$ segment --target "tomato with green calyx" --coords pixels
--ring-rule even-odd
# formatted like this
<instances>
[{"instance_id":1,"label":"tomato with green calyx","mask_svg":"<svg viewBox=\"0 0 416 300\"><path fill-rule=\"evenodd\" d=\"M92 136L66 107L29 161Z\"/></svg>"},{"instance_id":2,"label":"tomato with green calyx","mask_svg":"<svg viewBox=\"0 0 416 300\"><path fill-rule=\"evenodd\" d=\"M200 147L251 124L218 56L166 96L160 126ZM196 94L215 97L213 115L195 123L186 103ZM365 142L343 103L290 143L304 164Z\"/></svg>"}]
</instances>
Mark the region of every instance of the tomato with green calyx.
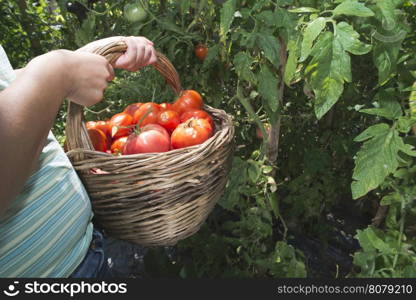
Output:
<instances>
[{"instance_id":1,"label":"tomato with green calyx","mask_svg":"<svg viewBox=\"0 0 416 300\"><path fill-rule=\"evenodd\" d=\"M170 150L170 138L168 132L162 126L155 124L150 124L141 128L136 132L132 133L128 138L123 150L123 155L135 154L142 153L153 153L166 152Z\"/></svg>"},{"instance_id":2,"label":"tomato with green calyx","mask_svg":"<svg viewBox=\"0 0 416 300\"><path fill-rule=\"evenodd\" d=\"M126 20L132 23L137 22L141 22L147 19L147 13L146 11L140 4L136 3L129 3L131 4L126 4L124 7L124 16Z\"/></svg>"},{"instance_id":3,"label":"tomato with green calyx","mask_svg":"<svg viewBox=\"0 0 416 300\"><path fill-rule=\"evenodd\" d=\"M177 128L173 132L171 136L171 145L172 149L178 149L200 144L202 143L212 136L213 130L208 120L204 119L198 119L192 118L183 123L179 124Z\"/></svg>"}]
</instances>

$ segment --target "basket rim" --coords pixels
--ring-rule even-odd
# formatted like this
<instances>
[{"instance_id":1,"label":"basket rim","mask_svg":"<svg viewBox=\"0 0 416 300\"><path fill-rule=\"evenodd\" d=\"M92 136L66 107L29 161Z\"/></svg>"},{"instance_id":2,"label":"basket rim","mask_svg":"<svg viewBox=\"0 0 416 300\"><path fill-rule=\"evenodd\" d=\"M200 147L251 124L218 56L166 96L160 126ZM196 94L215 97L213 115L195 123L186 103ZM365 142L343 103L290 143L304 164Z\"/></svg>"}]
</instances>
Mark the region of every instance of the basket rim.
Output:
<instances>
[{"instance_id":1,"label":"basket rim","mask_svg":"<svg viewBox=\"0 0 416 300\"><path fill-rule=\"evenodd\" d=\"M222 115L227 117L227 121L222 121L221 128L215 130L214 134L209 138L203 142L203 143L178 149L172 149L166 152L154 152L133 154L121 155L115 155L108 153L89 149L83 148L78 148L72 149L66 152L66 155L71 156L72 154L83 153L93 154L101 157L113 160L136 159L148 159L160 156L172 155L184 153L192 152L198 149L204 149L206 145L219 137L223 133L230 130L231 127L233 127L233 119L231 115L227 113L223 110L211 107L205 104L204 107L207 107L210 111L214 111L222 114Z\"/></svg>"}]
</instances>

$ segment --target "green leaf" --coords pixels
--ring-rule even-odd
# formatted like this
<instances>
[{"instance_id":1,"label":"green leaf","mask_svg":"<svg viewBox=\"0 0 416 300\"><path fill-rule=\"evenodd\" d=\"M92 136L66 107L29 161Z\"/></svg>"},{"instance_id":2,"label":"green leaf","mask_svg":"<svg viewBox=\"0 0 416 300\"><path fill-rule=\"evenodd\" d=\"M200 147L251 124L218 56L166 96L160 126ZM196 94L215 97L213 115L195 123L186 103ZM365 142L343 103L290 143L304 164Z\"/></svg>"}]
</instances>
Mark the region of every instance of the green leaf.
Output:
<instances>
[{"instance_id":1,"label":"green leaf","mask_svg":"<svg viewBox=\"0 0 416 300\"><path fill-rule=\"evenodd\" d=\"M355 166L353 174L352 193L354 199L360 198L376 188L383 182L387 176L395 172L399 165L400 156L399 152L414 156L416 153L410 145L404 143L397 130L390 128L387 124L381 123L370 127L353 140L360 142L365 141L363 145L357 154L355 160Z\"/></svg>"},{"instance_id":2,"label":"green leaf","mask_svg":"<svg viewBox=\"0 0 416 300\"><path fill-rule=\"evenodd\" d=\"M298 41L290 39L287 45L288 57L285 69L284 77L284 81L288 87L289 86L291 85L291 82L294 77L296 73L299 48L298 43L299 45L299 39L297 40Z\"/></svg>"},{"instance_id":3,"label":"green leaf","mask_svg":"<svg viewBox=\"0 0 416 300\"><path fill-rule=\"evenodd\" d=\"M259 91L261 95L266 101L266 103L273 112L276 112L279 106L279 101L278 84L278 80L274 74L270 70L266 65L263 65L259 74Z\"/></svg>"},{"instance_id":4,"label":"green leaf","mask_svg":"<svg viewBox=\"0 0 416 300\"><path fill-rule=\"evenodd\" d=\"M216 62L218 61L219 49L220 46L217 44L208 48L208 52L206 57L203 63L202 69L205 70L209 68L211 66Z\"/></svg>"},{"instance_id":5,"label":"green leaf","mask_svg":"<svg viewBox=\"0 0 416 300\"><path fill-rule=\"evenodd\" d=\"M381 134L385 132L390 128L388 124L382 123L371 126L371 127L368 128L359 135L353 140L356 142L362 142L369 139L373 137Z\"/></svg>"},{"instance_id":6,"label":"green leaf","mask_svg":"<svg viewBox=\"0 0 416 300\"><path fill-rule=\"evenodd\" d=\"M394 99L385 98L381 98L379 101L379 106L381 106L377 108L365 109L360 110L360 112L372 115L376 115L391 120L395 120L402 116L403 112L400 103L399 103ZM380 96L378 97L383 97L379 94Z\"/></svg>"},{"instance_id":7,"label":"green leaf","mask_svg":"<svg viewBox=\"0 0 416 300\"><path fill-rule=\"evenodd\" d=\"M266 58L277 68L279 68L280 43L279 42L277 38L271 35L259 35L258 38L259 47L263 50Z\"/></svg>"},{"instance_id":8,"label":"green leaf","mask_svg":"<svg viewBox=\"0 0 416 300\"><path fill-rule=\"evenodd\" d=\"M412 90L410 95L409 98L409 103L410 115L412 119L416 119L416 81L415 81L412 86Z\"/></svg>"},{"instance_id":9,"label":"green leaf","mask_svg":"<svg viewBox=\"0 0 416 300\"><path fill-rule=\"evenodd\" d=\"M377 253L374 250L370 252L356 252L354 255L353 261L354 265L359 266L361 270L361 274L364 276L368 277L372 277L374 273L375 265L375 257ZM360 240L360 245L362 245L361 239L359 239L356 235L356 238Z\"/></svg>"},{"instance_id":10,"label":"green leaf","mask_svg":"<svg viewBox=\"0 0 416 300\"><path fill-rule=\"evenodd\" d=\"M325 27L326 23L326 19L322 17L319 17L313 21L308 24L303 35L303 39L301 49L301 53L300 62L302 62L307 59L311 52L312 47L313 43Z\"/></svg>"},{"instance_id":11,"label":"green leaf","mask_svg":"<svg viewBox=\"0 0 416 300\"><path fill-rule=\"evenodd\" d=\"M398 130L402 133L408 133L416 123L416 120L411 118L402 116L397 120L397 126Z\"/></svg>"},{"instance_id":12,"label":"green leaf","mask_svg":"<svg viewBox=\"0 0 416 300\"><path fill-rule=\"evenodd\" d=\"M406 36L405 25L403 24L404 20L399 19L399 15L396 10L399 3L394 0L385 0L376 2L377 15L378 23L372 35L374 43L373 60L378 70L378 74L379 78L378 82L379 86L386 84L396 73L398 57L401 47L401 45Z\"/></svg>"},{"instance_id":13,"label":"green leaf","mask_svg":"<svg viewBox=\"0 0 416 300\"><path fill-rule=\"evenodd\" d=\"M380 205L385 206L390 205L396 203L400 203L402 199L401 200L400 194L396 193L392 193L383 197L380 202Z\"/></svg>"},{"instance_id":14,"label":"green leaf","mask_svg":"<svg viewBox=\"0 0 416 300\"><path fill-rule=\"evenodd\" d=\"M333 11L334 16L341 15L346 15L364 17L369 17L374 16L374 12L365 6L364 4L357 1L345 1L337 6Z\"/></svg>"},{"instance_id":15,"label":"green leaf","mask_svg":"<svg viewBox=\"0 0 416 300\"><path fill-rule=\"evenodd\" d=\"M371 51L372 46L361 42L359 39L359 34L354 30L352 26L345 22L341 22L336 25L337 30L337 34L342 45L345 50L355 55L361 55L366 54Z\"/></svg>"},{"instance_id":16,"label":"green leaf","mask_svg":"<svg viewBox=\"0 0 416 300\"><path fill-rule=\"evenodd\" d=\"M233 21L236 8L236 0L227 0L223 5L220 15L220 37L223 42L226 40L226 36L229 31L231 25Z\"/></svg>"},{"instance_id":17,"label":"green leaf","mask_svg":"<svg viewBox=\"0 0 416 300\"><path fill-rule=\"evenodd\" d=\"M88 14L88 17L83 21L80 29L75 32L75 42L79 48L95 40L96 19L94 14Z\"/></svg>"},{"instance_id":18,"label":"green leaf","mask_svg":"<svg viewBox=\"0 0 416 300\"><path fill-rule=\"evenodd\" d=\"M370 251L374 249L379 251L385 254L389 254L393 252L389 244L384 241L380 236L382 235L382 232L376 228L370 226L365 229L361 231L359 229L357 235L359 239L360 243L365 251Z\"/></svg>"},{"instance_id":19,"label":"green leaf","mask_svg":"<svg viewBox=\"0 0 416 300\"><path fill-rule=\"evenodd\" d=\"M370 252L376 249L374 247L373 245L369 239L366 233L366 229L362 230L357 230L357 235L356 233L355 237L359 242L362 249L366 252Z\"/></svg>"},{"instance_id":20,"label":"green leaf","mask_svg":"<svg viewBox=\"0 0 416 300\"><path fill-rule=\"evenodd\" d=\"M319 12L319 10L315 8L309 7L299 7L301 8L297 8L288 10L289 12L294 13L314 13Z\"/></svg>"},{"instance_id":21,"label":"green leaf","mask_svg":"<svg viewBox=\"0 0 416 300\"><path fill-rule=\"evenodd\" d=\"M315 93L315 113L318 119L325 115L338 100L343 93L345 81L350 82L351 80L351 67L350 56L345 52L339 39L332 34L332 32L326 32L320 36L311 53L314 56L306 69L306 73L310 79L310 84Z\"/></svg>"},{"instance_id":22,"label":"green leaf","mask_svg":"<svg viewBox=\"0 0 416 300\"><path fill-rule=\"evenodd\" d=\"M249 165L247 170L249 179L251 180L253 184L256 184L258 180L261 175L261 168L257 162L252 160L248 160Z\"/></svg>"},{"instance_id":23,"label":"green leaf","mask_svg":"<svg viewBox=\"0 0 416 300\"><path fill-rule=\"evenodd\" d=\"M280 217L280 213L279 202L277 193L274 192L274 193L266 195L268 196L269 203L276 218L278 218Z\"/></svg>"},{"instance_id":24,"label":"green leaf","mask_svg":"<svg viewBox=\"0 0 416 300\"><path fill-rule=\"evenodd\" d=\"M397 62L398 56L400 49L401 44L395 43L389 43L377 42L375 46L374 45L373 58L374 62L378 70L378 85L382 86L388 82L391 78L395 76L397 68Z\"/></svg>"},{"instance_id":25,"label":"green leaf","mask_svg":"<svg viewBox=\"0 0 416 300\"><path fill-rule=\"evenodd\" d=\"M255 84L257 83L256 77L252 71L251 70L251 65L253 64L254 60L250 55L244 52L239 52L234 58L233 63L234 63L237 74L242 80L245 80Z\"/></svg>"}]
</instances>

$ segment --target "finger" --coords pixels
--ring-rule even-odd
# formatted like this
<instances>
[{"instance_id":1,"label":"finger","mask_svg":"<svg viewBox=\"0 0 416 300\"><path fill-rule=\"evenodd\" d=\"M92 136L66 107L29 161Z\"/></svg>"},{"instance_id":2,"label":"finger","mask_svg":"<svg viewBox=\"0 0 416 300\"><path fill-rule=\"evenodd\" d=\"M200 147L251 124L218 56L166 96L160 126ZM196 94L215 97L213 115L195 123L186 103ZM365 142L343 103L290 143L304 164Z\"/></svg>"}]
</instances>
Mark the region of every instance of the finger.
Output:
<instances>
[{"instance_id":1,"label":"finger","mask_svg":"<svg viewBox=\"0 0 416 300\"><path fill-rule=\"evenodd\" d=\"M135 62L137 49L137 45L129 38L125 38L124 40L127 46L126 52L121 56L120 56L114 64L114 67L117 68L127 69L127 70L133 66Z\"/></svg>"},{"instance_id":2,"label":"finger","mask_svg":"<svg viewBox=\"0 0 416 300\"><path fill-rule=\"evenodd\" d=\"M154 45L154 43L148 39L144 37L138 37L143 40L148 44L152 46Z\"/></svg>"},{"instance_id":3,"label":"finger","mask_svg":"<svg viewBox=\"0 0 416 300\"><path fill-rule=\"evenodd\" d=\"M107 66L108 73L109 73L107 77L107 81L112 81L115 77L115 73L114 69L112 65L108 63Z\"/></svg>"},{"instance_id":4,"label":"finger","mask_svg":"<svg viewBox=\"0 0 416 300\"><path fill-rule=\"evenodd\" d=\"M142 66L146 66L149 65L150 58L152 57L152 49L150 47L146 47L145 53L143 61Z\"/></svg>"},{"instance_id":5,"label":"finger","mask_svg":"<svg viewBox=\"0 0 416 300\"><path fill-rule=\"evenodd\" d=\"M155 64L156 63L158 59L156 53L155 49L154 51L153 49L151 57L149 61L149 65Z\"/></svg>"},{"instance_id":6,"label":"finger","mask_svg":"<svg viewBox=\"0 0 416 300\"><path fill-rule=\"evenodd\" d=\"M142 44L138 46L138 50L136 54L135 66L134 67L135 71L136 71L142 67L143 67L143 62L145 58L145 55L146 47Z\"/></svg>"}]
</instances>

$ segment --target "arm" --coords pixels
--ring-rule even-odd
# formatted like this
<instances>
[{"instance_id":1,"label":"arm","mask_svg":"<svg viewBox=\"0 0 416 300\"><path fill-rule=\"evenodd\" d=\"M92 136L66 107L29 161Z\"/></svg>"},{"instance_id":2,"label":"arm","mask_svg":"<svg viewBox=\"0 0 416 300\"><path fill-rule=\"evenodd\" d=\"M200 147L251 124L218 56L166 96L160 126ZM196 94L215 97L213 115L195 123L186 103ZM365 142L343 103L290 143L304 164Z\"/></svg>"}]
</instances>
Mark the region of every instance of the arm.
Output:
<instances>
[{"instance_id":1,"label":"arm","mask_svg":"<svg viewBox=\"0 0 416 300\"><path fill-rule=\"evenodd\" d=\"M109 65L103 57L87 53L77 53L65 50L58 50L38 57L31 61L24 69L19 72L18 76L9 87L0 93L0 140L3 144L0 148L0 180L1 184L0 195L0 214L4 212L11 200L16 197L35 167L49 131L52 126L62 101L67 97L78 103L88 106L100 101L108 79L112 79L112 73L109 69Z\"/></svg>"},{"instance_id":2,"label":"arm","mask_svg":"<svg viewBox=\"0 0 416 300\"><path fill-rule=\"evenodd\" d=\"M108 81L113 79L114 73L112 66L101 56L89 53L87 47L100 45L104 41L96 41L74 52L65 50L53 51L34 59L26 66L16 72L17 77L11 85L0 93L0 140L3 144L0 148L0 180L1 184L0 193L0 217L10 203L19 193L24 184L34 169L48 133L52 126L60 106L65 98L84 106L91 106L101 100ZM152 42L142 37L122 37L128 47L126 52L115 62L114 67L133 71L157 61ZM111 40L105 39L106 44Z\"/></svg>"}]
</instances>

